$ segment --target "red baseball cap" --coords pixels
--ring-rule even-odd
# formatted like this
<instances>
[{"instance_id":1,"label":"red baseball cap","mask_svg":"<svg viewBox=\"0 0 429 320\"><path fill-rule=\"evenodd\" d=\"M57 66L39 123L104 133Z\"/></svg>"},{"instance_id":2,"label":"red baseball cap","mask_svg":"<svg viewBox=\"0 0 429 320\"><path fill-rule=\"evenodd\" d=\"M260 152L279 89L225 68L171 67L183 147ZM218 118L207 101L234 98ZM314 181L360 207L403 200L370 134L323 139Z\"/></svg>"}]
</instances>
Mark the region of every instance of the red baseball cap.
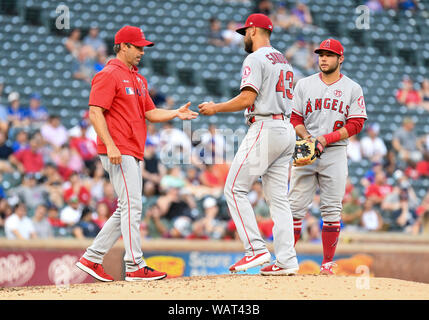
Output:
<instances>
[{"instance_id":1,"label":"red baseball cap","mask_svg":"<svg viewBox=\"0 0 429 320\"><path fill-rule=\"evenodd\" d=\"M245 31L248 27L252 27L253 26L269 30L269 31L273 31L273 24L269 17L263 14L258 13L252 14L247 18L244 27L235 30L240 34L245 36Z\"/></svg>"},{"instance_id":2,"label":"red baseball cap","mask_svg":"<svg viewBox=\"0 0 429 320\"><path fill-rule=\"evenodd\" d=\"M125 26L119 30L115 35L115 44L126 43L130 43L136 46L142 47L144 46L148 46L150 47L154 45L154 43L147 40L145 38L144 32L140 28L132 26Z\"/></svg>"},{"instance_id":3,"label":"red baseball cap","mask_svg":"<svg viewBox=\"0 0 429 320\"><path fill-rule=\"evenodd\" d=\"M319 52L323 50L332 52L337 54L340 55L340 56L344 54L344 49L340 42L337 40L333 39L329 38L331 39L327 39L321 42L320 46L314 52L318 54Z\"/></svg>"}]
</instances>

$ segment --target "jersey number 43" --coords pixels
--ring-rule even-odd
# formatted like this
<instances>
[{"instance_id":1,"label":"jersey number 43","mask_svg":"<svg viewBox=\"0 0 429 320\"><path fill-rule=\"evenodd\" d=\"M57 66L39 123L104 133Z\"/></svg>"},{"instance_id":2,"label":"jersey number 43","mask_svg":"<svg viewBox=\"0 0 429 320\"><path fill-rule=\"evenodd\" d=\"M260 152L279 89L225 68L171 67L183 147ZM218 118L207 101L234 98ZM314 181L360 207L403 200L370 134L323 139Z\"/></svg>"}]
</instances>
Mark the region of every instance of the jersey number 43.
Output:
<instances>
[{"instance_id":1,"label":"jersey number 43","mask_svg":"<svg viewBox=\"0 0 429 320\"><path fill-rule=\"evenodd\" d=\"M283 94L283 98L287 98L291 100L293 99L292 89L293 87L293 72L291 71L284 72L284 69L280 71L279 79L276 86L276 92L280 92ZM286 82L288 82L288 89L286 89L285 81Z\"/></svg>"}]
</instances>

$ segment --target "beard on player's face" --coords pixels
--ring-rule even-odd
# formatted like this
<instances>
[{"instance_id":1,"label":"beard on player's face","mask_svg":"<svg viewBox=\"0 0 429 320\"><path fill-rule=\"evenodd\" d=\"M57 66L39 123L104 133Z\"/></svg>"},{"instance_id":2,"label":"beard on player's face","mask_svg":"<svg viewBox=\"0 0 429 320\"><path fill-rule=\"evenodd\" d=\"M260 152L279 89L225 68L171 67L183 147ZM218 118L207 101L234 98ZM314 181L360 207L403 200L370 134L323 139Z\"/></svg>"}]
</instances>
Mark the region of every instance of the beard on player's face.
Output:
<instances>
[{"instance_id":1,"label":"beard on player's face","mask_svg":"<svg viewBox=\"0 0 429 320\"><path fill-rule=\"evenodd\" d=\"M336 62L332 64L330 64L327 62L319 61L319 69L322 73L327 74L331 74L335 72L339 67L340 64L339 59L338 57L336 61Z\"/></svg>"},{"instance_id":2,"label":"beard on player's face","mask_svg":"<svg viewBox=\"0 0 429 320\"><path fill-rule=\"evenodd\" d=\"M249 37L251 36L245 36L244 41L244 48L247 53L253 53L253 42L251 38Z\"/></svg>"}]
</instances>

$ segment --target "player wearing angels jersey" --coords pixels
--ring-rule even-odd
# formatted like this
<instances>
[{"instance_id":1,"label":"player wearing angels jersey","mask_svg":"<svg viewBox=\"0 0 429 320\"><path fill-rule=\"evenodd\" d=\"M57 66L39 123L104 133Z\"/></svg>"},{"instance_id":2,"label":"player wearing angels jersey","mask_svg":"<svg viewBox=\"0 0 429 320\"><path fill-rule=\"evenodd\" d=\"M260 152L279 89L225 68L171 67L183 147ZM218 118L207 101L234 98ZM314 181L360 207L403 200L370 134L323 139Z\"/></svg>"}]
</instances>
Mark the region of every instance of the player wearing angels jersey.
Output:
<instances>
[{"instance_id":1,"label":"player wearing angels jersey","mask_svg":"<svg viewBox=\"0 0 429 320\"><path fill-rule=\"evenodd\" d=\"M317 139L323 147L323 153L313 164L300 167L293 167L291 173L291 183L289 195L289 199L294 219L294 225L295 245L300 237L302 221L314 196L317 186L320 190L320 208L323 222L322 233L323 259L320 271L321 274L333 274L333 260L340 232L340 224L343 199L348 172L346 148L349 137L360 132L367 117L362 88L355 82L340 72L340 67L344 60L344 49L340 42L334 39L328 39L323 41L315 51L319 56L319 68L321 72L302 79L297 82L294 92L294 101L291 118L291 122L300 138L307 139L313 137Z\"/></svg>"},{"instance_id":2,"label":"player wearing angels jersey","mask_svg":"<svg viewBox=\"0 0 429 320\"><path fill-rule=\"evenodd\" d=\"M220 103L206 102L199 105L200 113L208 116L220 112L234 112L243 110L249 129L238 150L230 167L224 190L229 210L245 249L245 256L229 268L231 272L243 271L270 262L271 256L266 244L260 233L252 206L247 196L254 182L261 177L265 197L270 208L270 213L274 223L273 232L273 239L276 261L260 270L262 275L292 275L297 273L299 267L294 247L293 228L293 220L287 197L288 168L295 146L295 132L289 120L292 106L293 92L293 69L283 55L270 45L270 37L273 27L271 20L263 14L253 14L248 17L244 26L236 31L244 36L243 40L245 49L249 54L243 62L240 94L228 101Z\"/></svg>"}]
</instances>

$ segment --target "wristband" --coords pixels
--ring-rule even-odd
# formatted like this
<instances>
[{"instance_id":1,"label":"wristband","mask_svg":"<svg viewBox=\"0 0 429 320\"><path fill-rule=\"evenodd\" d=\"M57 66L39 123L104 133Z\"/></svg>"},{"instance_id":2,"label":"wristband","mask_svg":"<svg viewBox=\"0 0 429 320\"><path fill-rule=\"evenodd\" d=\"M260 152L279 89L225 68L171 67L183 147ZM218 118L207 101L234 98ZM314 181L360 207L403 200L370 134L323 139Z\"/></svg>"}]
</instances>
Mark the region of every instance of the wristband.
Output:
<instances>
[{"instance_id":1,"label":"wristband","mask_svg":"<svg viewBox=\"0 0 429 320\"><path fill-rule=\"evenodd\" d=\"M337 130L338 131L334 131L328 134L323 135L326 141L326 145L329 145L333 143L337 142L341 139L341 135L339 131Z\"/></svg>"}]
</instances>

